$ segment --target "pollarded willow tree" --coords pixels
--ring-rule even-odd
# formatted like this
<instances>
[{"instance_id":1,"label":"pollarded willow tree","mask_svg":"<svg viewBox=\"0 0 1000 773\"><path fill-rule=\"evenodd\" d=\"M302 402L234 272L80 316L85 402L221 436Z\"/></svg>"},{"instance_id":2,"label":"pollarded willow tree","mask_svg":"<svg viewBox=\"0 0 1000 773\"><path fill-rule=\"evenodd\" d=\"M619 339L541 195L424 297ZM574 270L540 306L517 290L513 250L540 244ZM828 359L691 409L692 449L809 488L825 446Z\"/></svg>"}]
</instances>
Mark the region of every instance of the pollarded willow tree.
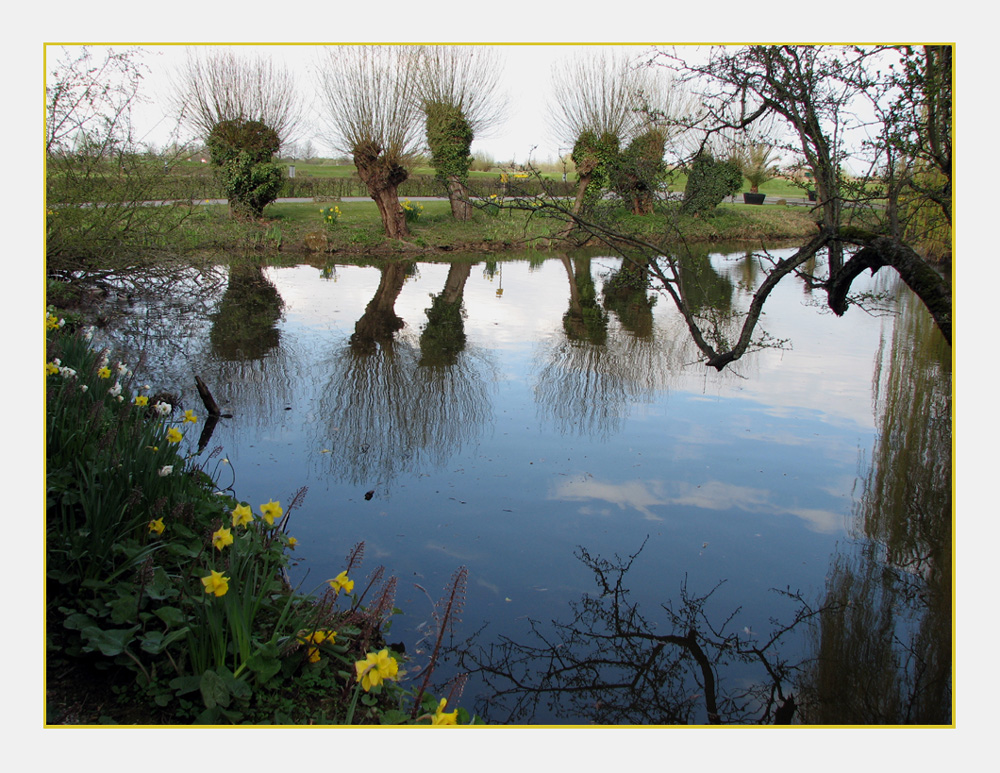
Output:
<instances>
[{"instance_id":1,"label":"pollarded willow tree","mask_svg":"<svg viewBox=\"0 0 1000 773\"><path fill-rule=\"evenodd\" d=\"M498 49L484 46L442 46L421 46L418 85L418 95L426 121L426 140L431 153L431 162L438 178L447 188L453 216L458 220L469 220L472 211L467 185L469 170L472 163L471 146L474 139L500 123L506 108L506 99L499 91L502 63Z\"/></svg>"},{"instance_id":2,"label":"pollarded willow tree","mask_svg":"<svg viewBox=\"0 0 1000 773\"><path fill-rule=\"evenodd\" d=\"M302 107L292 71L271 58L262 55L240 56L232 49L210 49L203 51L192 51L174 76L174 107L194 133L206 143L234 214L260 218L264 207L276 198L281 184L281 169L271 161L282 145L290 141L301 119Z\"/></svg>"},{"instance_id":3,"label":"pollarded willow tree","mask_svg":"<svg viewBox=\"0 0 1000 773\"><path fill-rule=\"evenodd\" d=\"M395 239L408 237L409 233L404 212L398 198L398 186L407 179L414 157L420 148L422 116L418 96L418 71L420 59L416 48L405 46L358 45L329 47L324 60L319 63L319 85L329 131L328 139L333 148L352 156L360 178L378 207L386 235Z\"/></svg>"},{"instance_id":4,"label":"pollarded willow tree","mask_svg":"<svg viewBox=\"0 0 1000 773\"><path fill-rule=\"evenodd\" d=\"M667 145L683 131L683 120L694 109L691 100L666 72L653 70L620 52L608 49L568 60L553 67L552 84L554 99L549 118L551 130L560 142L570 145L579 180L573 213L579 213L588 197L593 198L609 187L629 202L635 214L651 213L653 197L667 170L663 160Z\"/></svg>"}]
</instances>

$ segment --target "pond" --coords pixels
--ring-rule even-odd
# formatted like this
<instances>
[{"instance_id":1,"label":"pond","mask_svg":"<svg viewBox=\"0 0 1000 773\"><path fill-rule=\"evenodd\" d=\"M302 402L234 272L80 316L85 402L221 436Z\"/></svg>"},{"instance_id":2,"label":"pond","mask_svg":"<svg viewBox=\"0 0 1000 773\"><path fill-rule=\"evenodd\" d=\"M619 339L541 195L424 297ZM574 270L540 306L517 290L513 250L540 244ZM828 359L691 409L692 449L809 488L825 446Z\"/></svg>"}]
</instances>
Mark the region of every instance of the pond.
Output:
<instances>
[{"instance_id":1,"label":"pond","mask_svg":"<svg viewBox=\"0 0 1000 773\"><path fill-rule=\"evenodd\" d=\"M255 507L274 498L286 505L303 486L309 489L287 526L298 541L291 579L308 592L343 570L353 545L365 543L358 586L379 566L397 581L390 641L405 646L415 679L435 648L437 603L463 566L464 602L444 643L451 648L432 676L437 684L470 670L460 702L492 721L541 724L697 723L775 721L850 724L951 723L951 353L918 300L888 271L856 281L854 291L872 293L868 309L854 307L841 319L825 310L823 293L789 277L770 295L762 322L771 342L718 372L706 367L671 299L655 290L613 282L622 261L602 255L544 253L498 259L479 256L367 266L335 264L265 265L241 261L143 292L133 286L109 300L102 344L145 360L141 377L205 417L193 380L200 375L226 414L200 448L192 432L190 449L209 472ZM734 323L763 274L757 258L739 250L705 251L687 258L688 301L722 328Z\"/></svg>"}]
</instances>

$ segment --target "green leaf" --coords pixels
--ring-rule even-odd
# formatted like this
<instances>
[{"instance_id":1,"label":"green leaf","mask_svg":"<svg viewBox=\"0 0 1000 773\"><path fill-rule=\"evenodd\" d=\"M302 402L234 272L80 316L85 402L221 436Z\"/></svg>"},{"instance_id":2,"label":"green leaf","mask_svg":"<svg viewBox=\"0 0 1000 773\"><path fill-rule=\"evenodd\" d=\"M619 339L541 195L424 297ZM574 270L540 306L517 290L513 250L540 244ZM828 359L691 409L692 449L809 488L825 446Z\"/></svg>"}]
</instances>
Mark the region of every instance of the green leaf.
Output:
<instances>
[{"instance_id":1,"label":"green leaf","mask_svg":"<svg viewBox=\"0 0 1000 773\"><path fill-rule=\"evenodd\" d=\"M95 622L89 615L77 612L68 616L64 622L64 627L70 630L75 630L79 631L89 626L94 626Z\"/></svg>"},{"instance_id":2,"label":"green leaf","mask_svg":"<svg viewBox=\"0 0 1000 773\"><path fill-rule=\"evenodd\" d=\"M134 626L128 629L103 630L94 626L83 629L82 634L86 640L90 649L98 649L107 657L112 657L122 654L140 626Z\"/></svg>"},{"instance_id":3,"label":"green leaf","mask_svg":"<svg viewBox=\"0 0 1000 773\"><path fill-rule=\"evenodd\" d=\"M172 632L166 636L161 631L153 631L146 634L140 638L140 645L143 650L152 654L158 654L168 647L174 641L184 638L190 629L186 627Z\"/></svg>"},{"instance_id":4,"label":"green leaf","mask_svg":"<svg viewBox=\"0 0 1000 773\"><path fill-rule=\"evenodd\" d=\"M187 618L183 611L177 607L165 606L155 610L154 613L163 623L169 627L176 627L180 626L186 622Z\"/></svg>"},{"instance_id":5,"label":"green leaf","mask_svg":"<svg viewBox=\"0 0 1000 773\"><path fill-rule=\"evenodd\" d=\"M281 667L281 662L278 656L278 645L273 642L268 642L255 652L247 661L247 666L256 676L258 684L264 684L277 674Z\"/></svg>"},{"instance_id":6,"label":"green leaf","mask_svg":"<svg viewBox=\"0 0 1000 773\"><path fill-rule=\"evenodd\" d=\"M157 567L154 571L153 578L145 587L146 592L149 597L156 600L162 600L178 595L179 591L174 586L173 582L168 576L162 567Z\"/></svg>"},{"instance_id":7,"label":"green leaf","mask_svg":"<svg viewBox=\"0 0 1000 773\"><path fill-rule=\"evenodd\" d=\"M380 723L384 725L393 725L404 724L408 722L409 718L408 714L397 709L387 709L380 715Z\"/></svg>"},{"instance_id":8,"label":"green leaf","mask_svg":"<svg viewBox=\"0 0 1000 773\"><path fill-rule=\"evenodd\" d=\"M206 670L201 676L200 685L199 685L204 704L207 709L213 709L217 706L228 707L231 697L229 689L222 677L211 670Z\"/></svg>"},{"instance_id":9,"label":"green leaf","mask_svg":"<svg viewBox=\"0 0 1000 773\"><path fill-rule=\"evenodd\" d=\"M129 595L115 600L107 604L111 612L111 621L116 624L124 624L135 620L137 609L137 598L133 595Z\"/></svg>"},{"instance_id":10,"label":"green leaf","mask_svg":"<svg viewBox=\"0 0 1000 773\"><path fill-rule=\"evenodd\" d=\"M233 697L241 701L249 701L252 695L252 688L245 680L239 679L233 679L229 684Z\"/></svg>"},{"instance_id":11,"label":"green leaf","mask_svg":"<svg viewBox=\"0 0 1000 773\"><path fill-rule=\"evenodd\" d=\"M201 681L201 677L195 675L191 676L183 676L174 678L168 683L171 689L175 690L175 695L179 697L190 693L200 689Z\"/></svg>"}]
</instances>

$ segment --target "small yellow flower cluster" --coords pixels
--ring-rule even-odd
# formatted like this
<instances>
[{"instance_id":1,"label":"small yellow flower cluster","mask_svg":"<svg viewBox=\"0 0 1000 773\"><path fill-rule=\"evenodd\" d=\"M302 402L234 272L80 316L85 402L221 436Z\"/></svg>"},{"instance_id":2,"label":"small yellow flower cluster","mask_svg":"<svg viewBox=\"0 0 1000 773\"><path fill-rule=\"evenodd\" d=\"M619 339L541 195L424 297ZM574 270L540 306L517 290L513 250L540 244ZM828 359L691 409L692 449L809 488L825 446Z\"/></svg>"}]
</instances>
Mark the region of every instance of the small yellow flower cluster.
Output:
<instances>
[{"instance_id":1,"label":"small yellow flower cluster","mask_svg":"<svg viewBox=\"0 0 1000 773\"><path fill-rule=\"evenodd\" d=\"M385 681L396 680L398 676L398 662L390 655L387 648L375 653L369 653L364 660L355 662L356 678L366 692Z\"/></svg>"},{"instance_id":2,"label":"small yellow flower cluster","mask_svg":"<svg viewBox=\"0 0 1000 773\"><path fill-rule=\"evenodd\" d=\"M401 205L405 216L408 221L414 221L418 220L423 211L423 206L419 204L415 205L411 203L407 198Z\"/></svg>"},{"instance_id":3,"label":"small yellow flower cluster","mask_svg":"<svg viewBox=\"0 0 1000 773\"><path fill-rule=\"evenodd\" d=\"M303 639L305 643L315 645L309 647L307 651L308 658L310 663L315 663L320 660L321 654L318 645L325 642L334 643L337 632L326 629L322 630L318 630Z\"/></svg>"},{"instance_id":4,"label":"small yellow flower cluster","mask_svg":"<svg viewBox=\"0 0 1000 773\"><path fill-rule=\"evenodd\" d=\"M56 317L49 312L46 312L46 331L48 331L60 328L64 326L65 320Z\"/></svg>"},{"instance_id":5,"label":"small yellow flower cluster","mask_svg":"<svg viewBox=\"0 0 1000 773\"><path fill-rule=\"evenodd\" d=\"M329 225L334 225L340 218L342 213L337 206L334 206L319 210L324 218L325 222Z\"/></svg>"},{"instance_id":6,"label":"small yellow flower cluster","mask_svg":"<svg viewBox=\"0 0 1000 773\"><path fill-rule=\"evenodd\" d=\"M260 505L261 517L269 526L273 526L276 518L280 519L283 513L283 509L279 503L272 500L267 503ZM253 521L253 514L249 505L243 504L238 504L231 514L232 518L232 525L235 527L240 526L245 527Z\"/></svg>"}]
</instances>

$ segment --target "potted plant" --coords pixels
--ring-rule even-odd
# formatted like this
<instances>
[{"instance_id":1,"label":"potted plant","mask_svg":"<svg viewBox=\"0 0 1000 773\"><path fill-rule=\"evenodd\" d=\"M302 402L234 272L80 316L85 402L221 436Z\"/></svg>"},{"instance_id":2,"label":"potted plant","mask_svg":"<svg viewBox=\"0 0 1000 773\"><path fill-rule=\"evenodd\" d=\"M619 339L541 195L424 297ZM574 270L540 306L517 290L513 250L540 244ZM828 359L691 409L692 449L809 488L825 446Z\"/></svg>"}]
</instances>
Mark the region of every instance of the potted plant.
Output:
<instances>
[{"instance_id":1,"label":"potted plant","mask_svg":"<svg viewBox=\"0 0 1000 773\"><path fill-rule=\"evenodd\" d=\"M813 187L814 181L812 172L806 170L805 175L807 179L807 197L810 202L815 202L817 199L816 189Z\"/></svg>"},{"instance_id":2,"label":"potted plant","mask_svg":"<svg viewBox=\"0 0 1000 773\"><path fill-rule=\"evenodd\" d=\"M776 176L778 172L777 168L774 164L774 147L763 143L755 142L746 147L741 155L741 165L743 175L750 185L751 191L743 194L745 204L764 204L765 194L759 194L759 186Z\"/></svg>"}]
</instances>

